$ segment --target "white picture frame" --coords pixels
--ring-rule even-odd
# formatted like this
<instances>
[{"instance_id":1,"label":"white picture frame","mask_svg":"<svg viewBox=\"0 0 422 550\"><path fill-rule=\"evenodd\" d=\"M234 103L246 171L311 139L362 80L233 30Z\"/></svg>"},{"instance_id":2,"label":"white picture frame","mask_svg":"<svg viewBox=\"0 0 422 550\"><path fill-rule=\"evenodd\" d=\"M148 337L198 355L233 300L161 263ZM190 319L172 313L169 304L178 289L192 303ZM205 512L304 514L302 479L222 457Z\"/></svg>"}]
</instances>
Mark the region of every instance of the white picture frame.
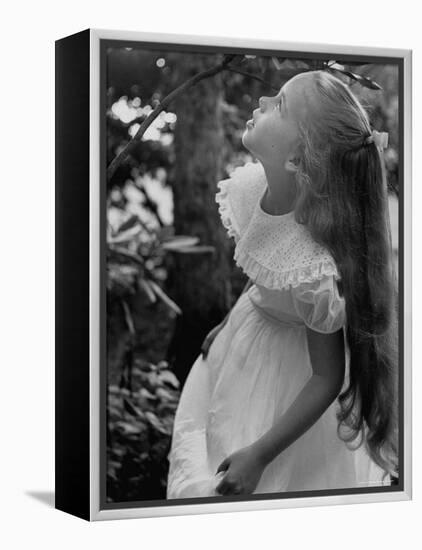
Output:
<instances>
[{"instance_id":1,"label":"white picture frame","mask_svg":"<svg viewBox=\"0 0 422 550\"><path fill-rule=\"evenodd\" d=\"M56 218L57 238L56 299L56 507L88 520L104 520L254 510L408 500L412 498L412 372L411 210L412 196L411 166L412 144L411 135L412 123L411 92L412 50L234 38L89 29L76 35L58 40L56 44L57 127ZM100 376L103 361L102 286L104 279L101 246L103 220L101 187L104 175L104 154L100 148L104 136L104 117L101 100L104 84L101 61L102 46L114 43L152 43L167 47L177 44L194 50L196 46L232 50L276 51L298 55L313 53L334 59L344 56L383 58L395 59L399 65L401 90L399 103L401 136L399 230L400 253L401 347L401 475L398 487L379 490L341 491L335 494L206 502L149 502L106 503L102 497L104 490L104 446L101 438L104 431L104 379ZM83 196L77 200L72 194L70 186L76 177ZM70 300L65 290L75 283L80 292ZM68 150L71 138L76 150L77 167ZM83 121L71 118L80 106ZM77 243L86 241L76 252L71 245L72 239ZM63 90L71 81L73 87L70 93ZM70 397L77 391L78 399L71 402ZM83 136L84 140L75 143L75 136Z\"/></svg>"}]
</instances>

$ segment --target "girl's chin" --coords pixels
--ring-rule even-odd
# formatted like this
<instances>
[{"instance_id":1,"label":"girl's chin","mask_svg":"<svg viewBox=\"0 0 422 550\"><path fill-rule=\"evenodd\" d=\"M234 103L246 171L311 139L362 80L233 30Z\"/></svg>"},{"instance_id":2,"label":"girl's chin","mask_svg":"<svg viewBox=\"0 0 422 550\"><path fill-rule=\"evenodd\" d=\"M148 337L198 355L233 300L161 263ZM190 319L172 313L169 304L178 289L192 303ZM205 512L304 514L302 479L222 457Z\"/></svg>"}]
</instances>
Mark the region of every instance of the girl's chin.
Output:
<instances>
[{"instance_id":1,"label":"girl's chin","mask_svg":"<svg viewBox=\"0 0 422 550\"><path fill-rule=\"evenodd\" d=\"M243 145L247 148L248 140L248 130L245 130L242 136L241 140Z\"/></svg>"},{"instance_id":2,"label":"girl's chin","mask_svg":"<svg viewBox=\"0 0 422 550\"><path fill-rule=\"evenodd\" d=\"M242 137L242 140L241 140L244 147L252 154L254 154L252 149L253 149L253 146L251 149L250 143L249 145L248 133L249 132L245 131Z\"/></svg>"}]
</instances>

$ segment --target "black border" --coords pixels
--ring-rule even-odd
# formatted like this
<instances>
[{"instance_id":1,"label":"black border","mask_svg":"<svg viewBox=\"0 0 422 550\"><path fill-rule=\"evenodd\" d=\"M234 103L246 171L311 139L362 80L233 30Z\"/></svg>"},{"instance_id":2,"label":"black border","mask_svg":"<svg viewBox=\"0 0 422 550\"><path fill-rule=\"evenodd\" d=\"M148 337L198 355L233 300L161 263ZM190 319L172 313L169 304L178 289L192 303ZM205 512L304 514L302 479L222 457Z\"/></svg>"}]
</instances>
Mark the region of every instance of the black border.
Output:
<instances>
[{"instance_id":1,"label":"black border","mask_svg":"<svg viewBox=\"0 0 422 550\"><path fill-rule=\"evenodd\" d=\"M276 50L242 47L178 44L167 42L158 42L109 39L100 39L100 210L100 321L101 325L100 336L100 476L100 510L112 510L166 506L260 501L344 495L399 492L404 490L404 319L404 138L404 58L399 57L336 53L334 47L331 52L306 52L290 50ZM106 239L106 119L105 111L106 103L106 56L108 47L121 48L143 48L151 50L197 53L234 53L263 56L280 55L287 57L306 59L335 59L339 62L355 61L383 64L397 64L399 74L399 148L400 152L398 181L399 189L399 349L399 478L398 485L347 489L302 491L297 492L270 493L244 496L188 498L180 499L168 499L107 503L106 498L106 407L105 401L107 380L107 369L105 349L106 343L106 314L105 285L106 263L105 259Z\"/></svg>"},{"instance_id":2,"label":"black border","mask_svg":"<svg viewBox=\"0 0 422 550\"><path fill-rule=\"evenodd\" d=\"M55 306L55 507L84 519L90 520L90 380L89 361L90 339L89 310L89 278L90 182L89 178L90 160L90 31L86 30L55 42Z\"/></svg>"}]
</instances>

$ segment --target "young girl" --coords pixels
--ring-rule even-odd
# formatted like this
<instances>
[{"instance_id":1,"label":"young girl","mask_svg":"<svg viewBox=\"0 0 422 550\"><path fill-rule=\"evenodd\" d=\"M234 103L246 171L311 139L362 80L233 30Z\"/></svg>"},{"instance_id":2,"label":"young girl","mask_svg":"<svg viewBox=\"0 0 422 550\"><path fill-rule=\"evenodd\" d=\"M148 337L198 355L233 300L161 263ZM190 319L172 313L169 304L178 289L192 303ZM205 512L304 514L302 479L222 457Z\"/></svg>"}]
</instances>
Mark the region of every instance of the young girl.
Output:
<instances>
[{"instance_id":1,"label":"young girl","mask_svg":"<svg viewBox=\"0 0 422 550\"><path fill-rule=\"evenodd\" d=\"M397 335L396 284L391 245L386 181L381 152L386 136L372 130L363 107L344 83L324 70L300 74L288 81L275 97L263 97L243 136L243 144L259 161L236 169L229 179L220 181L216 198L223 224L236 242L234 259L249 277L249 283L225 320L210 333L186 380L176 414L169 463L167 498L175 498L352 488L390 484L397 471Z\"/></svg>"}]
</instances>

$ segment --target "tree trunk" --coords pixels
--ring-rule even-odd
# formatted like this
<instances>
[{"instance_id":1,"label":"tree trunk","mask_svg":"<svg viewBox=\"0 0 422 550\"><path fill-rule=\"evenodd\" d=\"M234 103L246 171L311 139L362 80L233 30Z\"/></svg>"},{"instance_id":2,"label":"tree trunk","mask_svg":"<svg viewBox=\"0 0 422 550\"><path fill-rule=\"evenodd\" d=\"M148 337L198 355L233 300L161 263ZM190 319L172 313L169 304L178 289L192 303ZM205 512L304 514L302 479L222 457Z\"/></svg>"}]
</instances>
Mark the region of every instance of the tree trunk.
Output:
<instances>
[{"instance_id":1,"label":"tree trunk","mask_svg":"<svg viewBox=\"0 0 422 550\"><path fill-rule=\"evenodd\" d=\"M183 311L183 315L177 319L175 331L167 358L172 362L176 375L183 384L194 361L200 352L202 342L209 330L221 321L229 309L231 292L230 279L230 243L220 220L215 199L217 181L222 179L222 149L224 141L221 107L223 90L221 73L214 77L201 82L177 100L175 107L177 122L175 130L175 174L173 190L174 196L174 224L176 233L200 237L200 244L215 246L215 253L183 255L174 253L169 269L168 288L170 294ZM215 56L191 55L189 66L179 67L181 81L216 64Z\"/></svg>"}]
</instances>

